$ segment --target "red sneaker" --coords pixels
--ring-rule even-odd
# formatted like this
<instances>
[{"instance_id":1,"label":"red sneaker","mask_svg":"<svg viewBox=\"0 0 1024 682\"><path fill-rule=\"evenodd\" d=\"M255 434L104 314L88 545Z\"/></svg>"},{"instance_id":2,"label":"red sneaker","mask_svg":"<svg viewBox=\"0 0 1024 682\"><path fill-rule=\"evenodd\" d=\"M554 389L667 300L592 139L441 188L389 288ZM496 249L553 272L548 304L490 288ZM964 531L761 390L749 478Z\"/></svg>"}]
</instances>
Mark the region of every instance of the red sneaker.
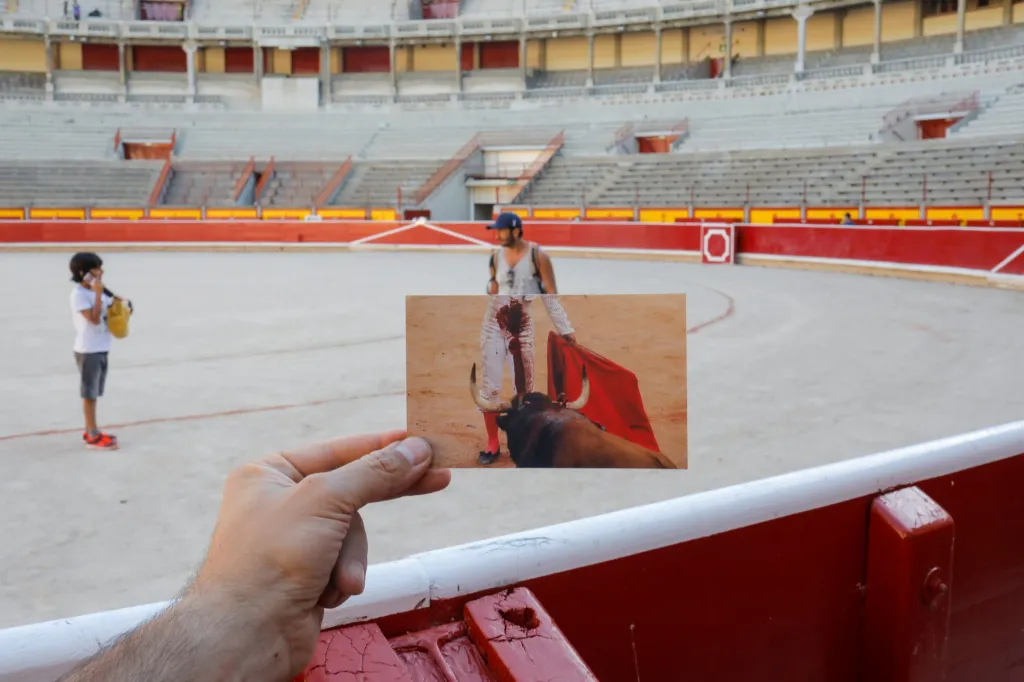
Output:
<instances>
[{"instance_id":1,"label":"red sneaker","mask_svg":"<svg viewBox=\"0 0 1024 682\"><path fill-rule=\"evenodd\" d=\"M87 447L92 449L107 450L114 450L118 449L118 445L116 437L102 432L95 437L91 437L86 434L84 438Z\"/></svg>"}]
</instances>

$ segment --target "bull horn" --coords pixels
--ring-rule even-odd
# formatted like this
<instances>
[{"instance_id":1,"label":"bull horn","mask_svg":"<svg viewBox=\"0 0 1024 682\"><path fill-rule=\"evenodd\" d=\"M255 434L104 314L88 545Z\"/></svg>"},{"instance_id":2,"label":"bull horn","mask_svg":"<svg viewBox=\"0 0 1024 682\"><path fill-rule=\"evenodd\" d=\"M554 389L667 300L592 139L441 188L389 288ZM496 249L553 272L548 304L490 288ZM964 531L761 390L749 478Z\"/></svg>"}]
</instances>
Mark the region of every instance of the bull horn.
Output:
<instances>
[{"instance_id":1,"label":"bull horn","mask_svg":"<svg viewBox=\"0 0 1024 682\"><path fill-rule=\"evenodd\" d=\"M476 405L483 411L489 413L507 412L512 406L508 403L495 403L480 396L476 382L476 364L474 363L471 370L470 381L470 391Z\"/></svg>"},{"instance_id":2,"label":"bull horn","mask_svg":"<svg viewBox=\"0 0 1024 682\"><path fill-rule=\"evenodd\" d=\"M578 411L582 409L588 402L590 393L590 384L585 364L582 369L582 384L580 393L577 399L574 401L565 405L565 408Z\"/></svg>"}]
</instances>

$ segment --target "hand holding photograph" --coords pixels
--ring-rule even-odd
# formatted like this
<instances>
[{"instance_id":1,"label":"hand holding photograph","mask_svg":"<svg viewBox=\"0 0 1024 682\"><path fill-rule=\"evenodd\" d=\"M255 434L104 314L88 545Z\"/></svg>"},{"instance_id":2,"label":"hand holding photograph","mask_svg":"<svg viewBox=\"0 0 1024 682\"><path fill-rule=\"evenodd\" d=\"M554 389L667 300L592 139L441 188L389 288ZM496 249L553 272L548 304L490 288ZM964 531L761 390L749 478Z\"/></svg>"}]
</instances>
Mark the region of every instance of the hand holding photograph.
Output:
<instances>
[{"instance_id":1,"label":"hand holding photograph","mask_svg":"<svg viewBox=\"0 0 1024 682\"><path fill-rule=\"evenodd\" d=\"M433 446L435 467L542 468L687 468L686 338L685 295L540 295L407 296L407 433L426 438ZM537 364L535 339L546 339L545 363Z\"/></svg>"}]
</instances>

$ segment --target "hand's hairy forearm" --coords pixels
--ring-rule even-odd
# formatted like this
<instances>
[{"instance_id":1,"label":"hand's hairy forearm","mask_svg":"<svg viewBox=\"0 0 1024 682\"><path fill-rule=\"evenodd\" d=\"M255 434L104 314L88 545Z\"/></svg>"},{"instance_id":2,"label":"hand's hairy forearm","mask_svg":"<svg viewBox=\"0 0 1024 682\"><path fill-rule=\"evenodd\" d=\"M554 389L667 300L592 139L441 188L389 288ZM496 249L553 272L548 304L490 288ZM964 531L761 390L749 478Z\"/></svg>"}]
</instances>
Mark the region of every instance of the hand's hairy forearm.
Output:
<instances>
[{"instance_id":1,"label":"hand's hairy forearm","mask_svg":"<svg viewBox=\"0 0 1024 682\"><path fill-rule=\"evenodd\" d=\"M233 680L280 680L288 663L283 642L273 634L261 630L245 619L238 609L217 607L216 601L190 596L174 604L162 613L121 638L61 678L59 682L122 682L144 680L148 682L229 682Z\"/></svg>"}]
</instances>

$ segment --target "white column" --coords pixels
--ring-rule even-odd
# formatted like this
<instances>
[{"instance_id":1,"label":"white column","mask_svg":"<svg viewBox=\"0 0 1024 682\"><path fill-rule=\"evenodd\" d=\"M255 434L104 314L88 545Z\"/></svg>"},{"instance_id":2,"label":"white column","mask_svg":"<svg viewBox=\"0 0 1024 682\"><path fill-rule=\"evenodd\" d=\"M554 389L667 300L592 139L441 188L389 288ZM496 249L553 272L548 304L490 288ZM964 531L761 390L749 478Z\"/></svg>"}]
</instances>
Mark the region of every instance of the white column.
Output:
<instances>
[{"instance_id":1,"label":"white column","mask_svg":"<svg viewBox=\"0 0 1024 682\"><path fill-rule=\"evenodd\" d=\"M254 56L254 75L257 83L260 83L264 75L264 55L262 47L258 44L253 46Z\"/></svg>"},{"instance_id":2,"label":"white column","mask_svg":"<svg viewBox=\"0 0 1024 682\"><path fill-rule=\"evenodd\" d=\"M329 40L324 40L321 46L321 66L320 71L322 104L326 105L330 103L332 95L331 51L331 46Z\"/></svg>"},{"instance_id":3,"label":"white column","mask_svg":"<svg viewBox=\"0 0 1024 682\"><path fill-rule=\"evenodd\" d=\"M122 42L118 42L119 68L119 83L123 89L126 85L126 45Z\"/></svg>"},{"instance_id":4,"label":"white column","mask_svg":"<svg viewBox=\"0 0 1024 682\"><path fill-rule=\"evenodd\" d=\"M813 11L809 6L803 5L799 5L794 11L792 15L794 19L798 22L798 52L795 67L796 73L802 73L805 67L806 47L806 28L807 20L813 15Z\"/></svg>"},{"instance_id":5,"label":"white column","mask_svg":"<svg viewBox=\"0 0 1024 682\"><path fill-rule=\"evenodd\" d=\"M588 66L588 74L586 83L587 87L592 87L594 84L594 66L595 44L595 34L589 34L588 37L589 55Z\"/></svg>"},{"instance_id":6,"label":"white column","mask_svg":"<svg viewBox=\"0 0 1024 682\"><path fill-rule=\"evenodd\" d=\"M127 72L126 45L122 42L118 42L119 66L119 77L120 93L118 97L119 102L125 102L128 94L127 79Z\"/></svg>"},{"instance_id":7,"label":"white column","mask_svg":"<svg viewBox=\"0 0 1024 682\"><path fill-rule=\"evenodd\" d=\"M966 0L958 0L957 11L957 29L956 40L954 48L954 53L959 54L963 52L964 42L965 22Z\"/></svg>"},{"instance_id":8,"label":"white column","mask_svg":"<svg viewBox=\"0 0 1024 682\"><path fill-rule=\"evenodd\" d=\"M463 80L462 65L462 43L460 34L455 36L455 60L456 88L456 92L461 93L463 88L462 85Z\"/></svg>"},{"instance_id":9,"label":"white column","mask_svg":"<svg viewBox=\"0 0 1024 682\"><path fill-rule=\"evenodd\" d=\"M527 39L525 34L520 36L520 71L525 83L527 72Z\"/></svg>"},{"instance_id":10,"label":"white column","mask_svg":"<svg viewBox=\"0 0 1024 682\"><path fill-rule=\"evenodd\" d=\"M661 81L662 65L662 31L659 24L655 29L656 42L655 53L655 64L654 83L658 85Z\"/></svg>"},{"instance_id":11,"label":"white column","mask_svg":"<svg viewBox=\"0 0 1024 682\"><path fill-rule=\"evenodd\" d=\"M44 36L45 62L45 96L47 100L53 99L54 90L53 77L54 63L53 48L53 44L48 34Z\"/></svg>"},{"instance_id":12,"label":"white column","mask_svg":"<svg viewBox=\"0 0 1024 682\"><path fill-rule=\"evenodd\" d=\"M730 79L732 76L731 72L732 60L732 24L730 19L725 22L725 36L724 40L725 44L725 52L723 66L723 79Z\"/></svg>"},{"instance_id":13,"label":"white column","mask_svg":"<svg viewBox=\"0 0 1024 682\"><path fill-rule=\"evenodd\" d=\"M881 0L875 0L874 5L874 35L873 52L871 56L871 63L876 64L880 62L880 50L882 27L882 7Z\"/></svg>"},{"instance_id":14,"label":"white column","mask_svg":"<svg viewBox=\"0 0 1024 682\"><path fill-rule=\"evenodd\" d=\"M197 91L196 78L195 55L197 47L194 43L186 43L182 47L186 54L188 85L188 91L187 95L192 98L196 97Z\"/></svg>"},{"instance_id":15,"label":"white column","mask_svg":"<svg viewBox=\"0 0 1024 682\"><path fill-rule=\"evenodd\" d=\"M391 82L392 92L397 95L397 75L396 52L396 41L392 38L389 43L390 78Z\"/></svg>"}]
</instances>

